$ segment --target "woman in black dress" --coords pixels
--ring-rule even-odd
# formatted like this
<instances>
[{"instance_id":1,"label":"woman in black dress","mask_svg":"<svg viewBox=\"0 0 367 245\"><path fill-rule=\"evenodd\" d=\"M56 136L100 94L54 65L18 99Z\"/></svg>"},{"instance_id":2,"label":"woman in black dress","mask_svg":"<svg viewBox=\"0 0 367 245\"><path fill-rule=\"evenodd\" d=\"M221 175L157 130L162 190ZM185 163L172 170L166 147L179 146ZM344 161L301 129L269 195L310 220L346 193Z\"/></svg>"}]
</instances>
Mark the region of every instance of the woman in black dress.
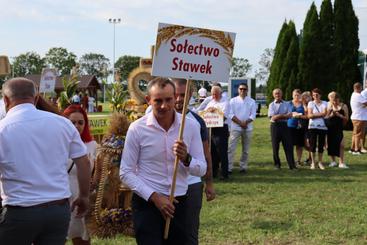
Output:
<instances>
[{"instance_id":1,"label":"woman in black dress","mask_svg":"<svg viewBox=\"0 0 367 245\"><path fill-rule=\"evenodd\" d=\"M326 118L328 130L327 138L328 146L328 155L331 157L332 161L329 166L334 167L339 166L339 168L348 168L344 161L344 146L343 127L348 120L348 109L346 105L340 102L340 96L335 92L331 92L328 96L329 100ZM337 164L335 160L339 156L339 164Z\"/></svg>"}]
</instances>

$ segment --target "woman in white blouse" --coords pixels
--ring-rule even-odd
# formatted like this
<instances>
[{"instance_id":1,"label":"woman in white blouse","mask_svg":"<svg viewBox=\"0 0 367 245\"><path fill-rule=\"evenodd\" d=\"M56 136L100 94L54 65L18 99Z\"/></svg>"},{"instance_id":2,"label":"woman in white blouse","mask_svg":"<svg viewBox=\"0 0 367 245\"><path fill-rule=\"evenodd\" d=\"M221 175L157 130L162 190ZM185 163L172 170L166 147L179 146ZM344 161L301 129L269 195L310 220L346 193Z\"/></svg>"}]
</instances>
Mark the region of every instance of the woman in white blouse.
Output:
<instances>
[{"instance_id":1,"label":"woman in white blouse","mask_svg":"<svg viewBox=\"0 0 367 245\"><path fill-rule=\"evenodd\" d=\"M321 170L325 169L322 163L326 135L328 130L325 123L324 118L326 116L327 108L327 102L321 100L321 92L318 88L312 89L312 96L313 100L308 103L308 107L307 114L309 119L309 126L308 126L310 137L309 141L311 150L311 158L312 162L311 165L311 169L315 169L316 165L315 166L316 154L316 146L318 150L318 165Z\"/></svg>"},{"instance_id":2,"label":"woman in white blouse","mask_svg":"<svg viewBox=\"0 0 367 245\"><path fill-rule=\"evenodd\" d=\"M87 115L84 109L79 105L71 105L67 108L66 108L63 114L74 124L80 134L82 141L86 144L88 156L91 164L91 169L93 169L95 157L96 157L96 149L97 143L93 139L90 133ZM84 218L75 218L75 209L71 216L68 234L68 238L71 239L74 245L86 245L90 244L90 237L88 233ZM72 195L70 199L71 203L78 195L79 189L77 178L77 170L72 161L70 160L68 168L70 187Z\"/></svg>"}]
</instances>

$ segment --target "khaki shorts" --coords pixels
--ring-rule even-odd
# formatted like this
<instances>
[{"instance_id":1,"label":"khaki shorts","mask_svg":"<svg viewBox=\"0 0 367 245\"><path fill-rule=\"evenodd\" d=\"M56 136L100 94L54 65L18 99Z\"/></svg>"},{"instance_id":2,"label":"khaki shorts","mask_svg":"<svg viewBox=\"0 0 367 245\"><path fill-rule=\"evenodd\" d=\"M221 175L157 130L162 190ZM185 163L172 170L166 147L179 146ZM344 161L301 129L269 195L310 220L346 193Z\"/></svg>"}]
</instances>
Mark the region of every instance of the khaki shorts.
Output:
<instances>
[{"instance_id":1,"label":"khaki shorts","mask_svg":"<svg viewBox=\"0 0 367 245\"><path fill-rule=\"evenodd\" d=\"M364 136L365 128L365 121L357 120L352 120L353 128L353 136L354 136L358 138L362 138L363 134Z\"/></svg>"}]
</instances>

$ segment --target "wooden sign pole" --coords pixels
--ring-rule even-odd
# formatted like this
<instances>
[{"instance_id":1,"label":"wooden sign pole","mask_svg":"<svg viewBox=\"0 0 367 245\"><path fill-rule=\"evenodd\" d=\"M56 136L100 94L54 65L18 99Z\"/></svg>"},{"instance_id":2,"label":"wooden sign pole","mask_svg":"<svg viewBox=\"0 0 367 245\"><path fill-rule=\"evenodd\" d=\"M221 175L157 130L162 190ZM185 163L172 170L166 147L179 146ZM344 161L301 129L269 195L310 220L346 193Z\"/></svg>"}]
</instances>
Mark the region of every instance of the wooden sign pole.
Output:
<instances>
[{"instance_id":1,"label":"wooden sign pole","mask_svg":"<svg viewBox=\"0 0 367 245\"><path fill-rule=\"evenodd\" d=\"M185 121L187 108L189 100L189 94L191 81L187 79L185 94L183 107L182 114L181 123L179 131L179 136L178 140L182 140L183 138L183 133L185 125ZM177 171L178 169L179 158L177 156L175 157L174 168L173 177L172 182L170 195L169 199L170 203L173 203L175 190L176 184ZM164 239L168 239L169 230L171 219L170 217L167 217L165 225L164 235Z\"/></svg>"}]
</instances>

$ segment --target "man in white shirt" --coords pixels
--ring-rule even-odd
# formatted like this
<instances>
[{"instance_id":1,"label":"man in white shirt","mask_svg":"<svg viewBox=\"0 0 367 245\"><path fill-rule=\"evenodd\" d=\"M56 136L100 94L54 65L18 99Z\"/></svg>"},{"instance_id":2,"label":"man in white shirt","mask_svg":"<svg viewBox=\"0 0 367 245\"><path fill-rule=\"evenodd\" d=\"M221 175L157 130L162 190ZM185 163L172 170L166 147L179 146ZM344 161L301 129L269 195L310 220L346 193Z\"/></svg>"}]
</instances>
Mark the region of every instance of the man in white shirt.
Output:
<instances>
[{"instance_id":1,"label":"man in white shirt","mask_svg":"<svg viewBox=\"0 0 367 245\"><path fill-rule=\"evenodd\" d=\"M256 105L255 100L247 96L248 88L247 84L241 83L238 89L239 95L235 97L230 100L230 113L229 117L232 121L230 132L228 152L229 168L229 173L232 173L234 158L235 154L237 145L240 137L242 141L242 152L240 160L240 173L246 173L248 166L248 156L250 143L252 135L253 127L253 121L256 117Z\"/></svg>"},{"instance_id":2,"label":"man in white shirt","mask_svg":"<svg viewBox=\"0 0 367 245\"><path fill-rule=\"evenodd\" d=\"M362 141L365 130L365 126L367 119L367 108L366 110L367 103L367 99L364 98L361 94L362 88L362 84L360 83L355 83L353 86L354 91L352 94L350 102L352 112L351 117L351 119L353 124L352 143L351 147L351 151L353 155L357 155L361 154L361 141Z\"/></svg>"},{"instance_id":3,"label":"man in white shirt","mask_svg":"<svg viewBox=\"0 0 367 245\"><path fill-rule=\"evenodd\" d=\"M228 126L229 111L230 113L229 103L227 99L222 97L222 92L221 87L217 86L212 86L211 92L212 96L212 100L207 104L205 110L209 111L213 111L218 110L223 113L224 123L223 127L212 128L212 139L211 152L213 168L213 175L215 178L218 174L219 162L221 163L221 180L228 180L228 139L229 135Z\"/></svg>"},{"instance_id":4,"label":"man in white shirt","mask_svg":"<svg viewBox=\"0 0 367 245\"><path fill-rule=\"evenodd\" d=\"M14 78L5 82L3 86L4 100L7 112L6 117L0 121L0 179L2 203L4 207L0 216L0 244L64 244L68 228L70 217L69 197L71 196L67 171L68 159L73 159L78 170L79 196L72 204L72 209L77 208L77 216L81 217L87 210L89 203L90 164L86 154L86 149L75 127L66 118L47 112L36 109L34 105L35 97L35 86L32 81L24 78Z\"/></svg>"},{"instance_id":5,"label":"man in white shirt","mask_svg":"<svg viewBox=\"0 0 367 245\"><path fill-rule=\"evenodd\" d=\"M152 111L131 124L127 133L124 149L121 160L120 177L134 192L132 201L133 219L136 240L138 245L155 245L164 244L163 236L166 217L172 217L167 244L185 244L187 239L186 224L186 195L188 186L187 181L188 175L203 176L206 172L206 165L200 135L199 128L192 119L186 119L182 142L178 140L181 115L174 110L175 98L175 86L171 81L165 78L158 77L149 82L147 100L152 107ZM176 155L179 159L177 177L176 181L175 198L178 202L171 204L169 200L174 168L174 162Z\"/></svg>"},{"instance_id":6,"label":"man in white shirt","mask_svg":"<svg viewBox=\"0 0 367 245\"><path fill-rule=\"evenodd\" d=\"M200 213L202 205L203 189L203 184L200 177L189 175L188 179L187 206L187 212L186 217L187 223L188 239L185 245L198 245L198 237L200 221ZM206 161L207 165L207 171L204 177L205 183L205 187L204 189L206 196L207 201L212 201L215 197L215 193L213 184L212 171L212 163L211 156L209 148L208 131L205 122L199 115L189 109L186 115L188 118L193 119L197 124L200 129L200 133ZM172 79L175 85L176 89L176 97L175 110L182 114L184 98L185 96L187 80L183 79ZM192 94L192 90L190 88L189 96L193 95Z\"/></svg>"}]
</instances>

